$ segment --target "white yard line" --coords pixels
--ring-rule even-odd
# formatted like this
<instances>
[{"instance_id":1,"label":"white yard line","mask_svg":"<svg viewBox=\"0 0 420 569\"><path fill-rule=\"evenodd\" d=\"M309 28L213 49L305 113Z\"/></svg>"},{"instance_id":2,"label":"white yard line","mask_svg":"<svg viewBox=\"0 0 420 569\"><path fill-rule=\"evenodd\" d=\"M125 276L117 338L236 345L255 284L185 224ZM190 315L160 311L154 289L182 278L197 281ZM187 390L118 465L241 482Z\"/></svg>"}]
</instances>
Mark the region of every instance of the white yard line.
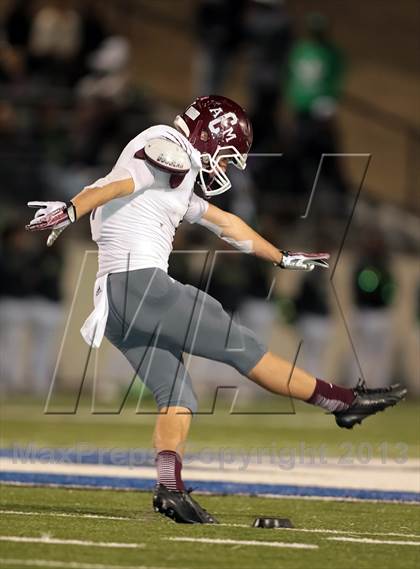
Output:
<instances>
[{"instance_id":1,"label":"white yard line","mask_svg":"<svg viewBox=\"0 0 420 569\"><path fill-rule=\"evenodd\" d=\"M420 534L411 534L388 532L364 532L349 530L338 530L315 528L277 528L282 531L315 533L324 534L334 534L341 535L345 534L354 535L367 536L371 535L373 536L396 537L416 538L420 539ZM234 527L251 528L250 524L237 524L221 523L223 524L218 524L219 526L230 527Z\"/></svg>"},{"instance_id":2,"label":"white yard line","mask_svg":"<svg viewBox=\"0 0 420 569\"><path fill-rule=\"evenodd\" d=\"M241 540L206 538L198 538L176 537L163 538L170 541L182 542L205 543L210 544L233 545L256 546L260 546L284 548L309 549L318 549L318 545L299 543L293 543L269 541Z\"/></svg>"},{"instance_id":3,"label":"white yard line","mask_svg":"<svg viewBox=\"0 0 420 569\"><path fill-rule=\"evenodd\" d=\"M257 496L263 498L283 500L308 500L312 501L339 502L369 503L380 504L387 503L419 506L419 501L413 500L378 499L368 498L363 498L339 496L318 496L282 494L262 493ZM249 497L249 493L235 493L235 496L244 496ZM209 492L200 492L204 494L215 495ZM11 484L9 481L7 484Z\"/></svg>"},{"instance_id":4,"label":"white yard line","mask_svg":"<svg viewBox=\"0 0 420 569\"><path fill-rule=\"evenodd\" d=\"M143 548L145 544L108 542L101 542L78 540L59 539L46 536L40 537L5 536L0 536L0 541L11 542L34 543L38 543L56 545L70 545L85 546L105 548L123 548L132 549Z\"/></svg>"},{"instance_id":5,"label":"white yard line","mask_svg":"<svg viewBox=\"0 0 420 569\"><path fill-rule=\"evenodd\" d=\"M299 528L283 528L288 531L307 532L311 533L330 534L338 534L342 535L345 534L365 536L371 535L378 536L391 537L395 537L420 538L420 534L409 534L389 532L364 532L349 530L335 530L321 529Z\"/></svg>"},{"instance_id":6,"label":"white yard line","mask_svg":"<svg viewBox=\"0 0 420 569\"><path fill-rule=\"evenodd\" d=\"M350 542L362 543L373 544L379 544L384 545L382 544L393 545L405 545L420 546L420 541L407 541L385 540L380 540L365 538L338 537L331 537L327 540Z\"/></svg>"},{"instance_id":7,"label":"white yard line","mask_svg":"<svg viewBox=\"0 0 420 569\"><path fill-rule=\"evenodd\" d=\"M35 516L45 516L71 518L77 518L100 519L106 520L127 521L148 521L144 518L136 518L113 516L95 514L77 513L48 512L37 511L35 512L30 512L14 510L0 510L0 514L5 515L12 515Z\"/></svg>"},{"instance_id":8,"label":"white yard line","mask_svg":"<svg viewBox=\"0 0 420 569\"><path fill-rule=\"evenodd\" d=\"M26 559L6 558L0 558L0 565L14 565L32 567L36 567L56 569L164 569L162 568L143 566L111 565L97 564L73 562L58 561L54 560L36 559L30 560Z\"/></svg>"},{"instance_id":9,"label":"white yard line","mask_svg":"<svg viewBox=\"0 0 420 569\"><path fill-rule=\"evenodd\" d=\"M139 518L112 516L95 514L75 513L53 512L47 512L37 511L31 512L15 510L0 510L0 515L7 515L40 516L60 517L67 518L80 518L108 520L115 521L142 522L146 522L151 518ZM393 537L415 538L420 539L420 534L411 534L391 532L365 532L350 530L337 530L317 528L279 528L283 531L328 534L334 534L341 535L346 534L351 535ZM213 527L238 527L252 529L251 524L229 523L220 523Z\"/></svg>"}]
</instances>

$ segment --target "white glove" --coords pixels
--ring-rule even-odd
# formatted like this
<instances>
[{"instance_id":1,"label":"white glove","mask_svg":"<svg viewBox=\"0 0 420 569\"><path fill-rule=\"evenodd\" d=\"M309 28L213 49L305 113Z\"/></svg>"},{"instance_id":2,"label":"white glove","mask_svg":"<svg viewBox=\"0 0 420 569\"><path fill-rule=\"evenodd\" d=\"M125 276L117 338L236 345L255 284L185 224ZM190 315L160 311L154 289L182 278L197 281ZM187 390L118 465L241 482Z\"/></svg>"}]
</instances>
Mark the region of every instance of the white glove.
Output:
<instances>
[{"instance_id":1,"label":"white glove","mask_svg":"<svg viewBox=\"0 0 420 569\"><path fill-rule=\"evenodd\" d=\"M46 245L51 246L62 232L67 227L76 220L76 212L74 206L71 202L67 204L63 202L42 202L34 201L32 202L28 202L28 206L38 208L33 219L26 227L27 230L32 231L36 231L52 229L52 231Z\"/></svg>"},{"instance_id":2,"label":"white glove","mask_svg":"<svg viewBox=\"0 0 420 569\"><path fill-rule=\"evenodd\" d=\"M284 269L308 271L312 271L317 266L323 268L329 268L328 260L331 256L327 253L307 253L299 252L281 251L283 256L281 261L277 266Z\"/></svg>"}]
</instances>

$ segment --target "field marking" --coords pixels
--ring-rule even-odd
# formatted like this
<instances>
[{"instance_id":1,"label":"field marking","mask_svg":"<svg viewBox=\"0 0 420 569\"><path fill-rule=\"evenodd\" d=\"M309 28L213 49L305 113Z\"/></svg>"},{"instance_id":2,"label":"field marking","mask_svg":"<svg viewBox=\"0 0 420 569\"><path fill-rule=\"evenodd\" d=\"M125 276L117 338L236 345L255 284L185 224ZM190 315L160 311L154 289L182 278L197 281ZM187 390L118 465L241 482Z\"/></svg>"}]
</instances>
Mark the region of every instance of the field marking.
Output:
<instances>
[{"instance_id":1,"label":"field marking","mask_svg":"<svg viewBox=\"0 0 420 569\"><path fill-rule=\"evenodd\" d=\"M346 502L384 504L382 503L391 504L399 504L419 506L419 500L411 500L388 498L363 498L344 496L301 495L285 494L275 494L267 492L268 493L257 493L256 495L261 498L293 500L310 500L330 502L342 501ZM249 497L249 493L239 492L231 495L238 496L244 496ZM212 493L210 492L204 492L201 488L198 492L210 495L218 495L217 492ZM82 488L87 488L83 486L79 486Z\"/></svg>"},{"instance_id":2,"label":"field marking","mask_svg":"<svg viewBox=\"0 0 420 569\"><path fill-rule=\"evenodd\" d=\"M50 512L46 512L38 511L32 512L13 510L0 510L0 514L5 515L15 515L38 516L44 516L78 518L99 519L119 521L147 521L147 518L136 518L116 516L95 514L79 513Z\"/></svg>"},{"instance_id":3,"label":"field marking","mask_svg":"<svg viewBox=\"0 0 420 569\"><path fill-rule=\"evenodd\" d=\"M196 482L202 486L197 488L197 492L215 495L232 494L249 496L250 494L269 497L298 498L308 497L315 499L331 498L335 501L371 501L378 503L420 503L420 494L415 492L395 490L369 490L354 488L321 487L317 484L313 485L311 480L307 480L303 485L286 483L265 485L267 484L239 482L223 480L200 480L196 477L189 476L190 482ZM103 475L97 476L83 474L70 474L64 471L60 474L44 472L5 472L3 467L0 471L0 481L7 485L19 482L23 486L40 486L68 488L91 488L139 491L137 490L151 491L156 474L148 473L147 478L132 477Z\"/></svg>"},{"instance_id":4,"label":"field marking","mask_svg":"<svg viewBox=\"0 0 420 569\"><path fill-rule=\"evenodd\" d=\"M420 505L419 500L401 499L393 497L374 498L339 496L280 494L275 494L268 492L255 492L252 494L260 498L282 500L306 500L332 502L366 503L379 504L400 504L418 506ZM122 492L150 492L152 488L117 486L110 484L98 484L90 485L74 482L70 483L29 481L25 480L3 480L0 473L0 487L5 486L35 488L46 488L88 490L90 491L99 490L108 490ZM211 496L225 496L227 493L221 490L213 491L209 491L203 488L196 490L200 494ZM231 492L227 495L249 497L251 492Z\"/></svg>"},{"instance_id":5,"label":"field marking","mask_svg":"<svg viewBox=\"0 0 420 569\"><path fill-rule=\"evenodd\" d=\"M407 541L385 540L380 540L365 538L338 537L331 537L327 540L350 542L362 543L375 544L379 544L384 545L382 544L395 545L407 545L420 546L420 541Z\"/></svg>"},{"instance_id":6,"label":"field marking","mask_svg":"<svg viewBox=\"0 0 420 569\"><path fill-rule=\"evenodd\" d=\"M31 512L16 510L0 510L0 514L5 515L43 516L70 518L78 518L99 519L115 521L146 522L151 518L137 518L96 514L76 513L52 512L47 512L37 511ZM326 534L335 534L340 535L347 534L352 535L369 536L398 537L415 538L420 539L420 534L411 534L391 532L364 532L352 530L339 530L315 528L280 528L278 529L294 532L300 532ZM214 527L235 527L252 529L251 524L231 523L219 523Z\"/></svg>"},{"instance_id":7,"label":"field marking","mask_svg":"<svg viewBox=\"0 0 420 569\"><path fill-rule=\"evenodd\" d=\"M57 545L72 545L96 547L111 548L128 548L132 549L137 548L143 548L145 544L128 543L106 542L101 542L78 540L72 540L54 538L47 536L43 536L38 538L34 537L10 536L0 536L0 541L11 542L33 543L37 543Z\"/></svg>"},{"instance_id":8,"label":"field marking","mask_svg":"<svg viewBox=\"0 0 420 569\"><path fill-rule=\"evenodd\" d=\"M336 534L340 535L347 534L354 535L367 536L369 535L389 537L399 537L416 538L420 539L420 534L411 534L388 532L365 532L349 530L338 530L315 528L275 528L281 531L300 532L314 533L325 534ZM232 527L251 528L252 526L248 524L238 524L222 523L218 526Z\"/></svg>"},{"instance_id":9,"label":"field marking","mask_svg":"<svg viewBox=\"0 0 420 569\"><path fill-rule=\"evenodd\" d=\"M399 470L397 477L392 469L392 475L387 467L370 469L358 466L351 469L329 464L328 469L321 465L297 465L289 472L275 465L253 465L243 471L239 461L221 468L219 462L207 466L191 461L188 466L188 479L194 483L223 485L234 484L237 491L265 493L279 493L282 487L288 495L291 489L300 488L295 493L312 493L324 495L342 494L351 496L363 490L362 494L376 498L379 494L391 498L403 496L406 500L411 494L414 500L419 490L418 472L420 461L416 469ZM23 461L6 457L0 457L1 479L36 481L37 478L47 481L52 478L60 482L76 481L82 477L85 484L96 485L98 479L102 482L109 479L109 485L118 486L144 487L145 484L153 484L156 476L155 467L148 465L135 468L131 465L94 464L90 463L45 462L30 459Z\"/></svg>"},{"instance_id":10,"label":"field marking","mask_svg":"<svg viewBox=\"0 0 420 569\"><path fill-rule=\"evenodd\" d=\"M68 562L51 560L39 559L27 560L29 559L4 558L0 558L0 564L21 565L31 567L36 567L56 569L165 569L163 568L144 566L110 565L72 562Z\"/></svg>"},{"instance_id":11,"label":"field marking","mask_svg":"<svg viewBox=\"0 0 420 569\"><path fill-rule=\"evenodd\" d=\"M282 528L290 531L307 532L311 533L340 534L344 534L361 535L359 536L367 535L398 537L420 538L420 534L409 534L389 532L365 532L349 530L331 530L327 529L295 528Z\"/></svg>"},{"instance_id":12,"label":"field marking","mask_svg":"<svg viewBox=\"0 0 420 569\"><path fill-rule=\"evenodd\" d=\"M199 543L235 545L256 546L260 546L284 548L309 549L319 549L318 545L299 543L293 543L269 541L243 540L222 539L212 538L199 538L177 537L163 538L166 540L180 542L190 542Z\"/></svg>"}]
</instances>

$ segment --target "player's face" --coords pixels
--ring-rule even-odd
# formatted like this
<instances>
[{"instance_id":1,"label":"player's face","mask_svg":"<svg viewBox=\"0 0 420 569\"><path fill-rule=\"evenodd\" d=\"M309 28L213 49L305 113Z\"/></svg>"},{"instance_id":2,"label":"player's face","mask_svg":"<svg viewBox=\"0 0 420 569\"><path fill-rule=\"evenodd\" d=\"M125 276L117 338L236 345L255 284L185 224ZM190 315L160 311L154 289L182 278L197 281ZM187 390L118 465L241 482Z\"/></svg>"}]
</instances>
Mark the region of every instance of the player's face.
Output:
<instances>
[{"instance_id":1,"label":"player's face","mask_svg":"<svg viewBox=\"0 0 420 569\"><path fill-rule=\"evenodd\" d=\"M219 162L219 167L224 171L222 172L226 172L228 165L229 161L228 158L222 158Z\"/></svg>"},{"instance_id":2,"label":"player's face","mask_svg":"<svg viewBox=\"0 0 420 569\"><path fill-rule=\"evenodd\" d=\"M202 160L203 168L200 174L200 184L206 196L209 197L220 194L229 189L231 185L226 172L230 163L232 162L232 152L226 152L225 155L220 156L220 154L215 158L209 155L202 155Z\"/></svg>"},{"instance_id":3,"label":"player's face","mask_svg":"<svg viewBox=\"0 0 420 569\"><path fill-rule=\"evenodd\" d=\"M218 165L220 169L224 172L226 172L227 168L228 168L229 160L228 158L222 158L218 161ZM213 172L208 174L211 179L214 177L215 173L216 172Z\"/></svg>"}]
</instances>

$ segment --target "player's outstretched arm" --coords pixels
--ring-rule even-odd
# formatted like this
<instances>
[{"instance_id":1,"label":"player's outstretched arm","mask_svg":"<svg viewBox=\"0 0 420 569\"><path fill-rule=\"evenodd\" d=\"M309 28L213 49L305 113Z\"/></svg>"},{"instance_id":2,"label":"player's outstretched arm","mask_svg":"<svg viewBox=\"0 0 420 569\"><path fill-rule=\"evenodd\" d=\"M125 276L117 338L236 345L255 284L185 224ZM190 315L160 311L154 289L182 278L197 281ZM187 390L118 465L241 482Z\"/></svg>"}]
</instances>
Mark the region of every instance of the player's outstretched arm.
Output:
<instances>
[{"instance_id":1,"label":"player's outstretched arm","mask_svg":"<svg viewBox=\"0 0 420 569\"><path fill-rule=\"evenodd\" d=\"M330 256L328 253L304 253L300 252L296 253L288 251L281 251L246 224L242 219L235 215L227 212L209 203L208 209L201 219L199 223L214 232L221 238L236 248L245 252L253 254L259 257L272 262L281 268L288 269L310 271L316 266L324 268L328 268L328 260Z\"/></svg>"},{"instance_id":2,"label":"player's outstretched arm","mask_svg":"<svg viewBox=\"0 0 420 569\"><path fill-rule=\"evenodd\" d=\"M71 200L76 209L77 219L79 219L86 214L90 213L94 209L101 206L114 199L123 197L132 194L134 190L134 181L130 176L129 178L111 182L102 186L86 187L77 195Z\"/></svg>"},{"instance_id":3,"label":"player's outstretched arm","mask_svg":"<svg viewBox=\"0 0 420 569\"><path fill-rule=\"evenodd\" d=\"M280 250L265 239L244 222L242 219L209 203L208 209L201 219L199 223L207 228L216 234L221 238L236 248L245 252L250 253L276 264L280 263L282 259L282 254Z\"/></svg>"},{"instance_id":4,"label":"player's outstretched arm","mask_svg":"<svg viewBox=\"0 0 420 569\"><path fill-rule=\"evenodd\" d=\"M121 180L112 182L99 187L94 186L85 188L68 203L60 202L42 202L36 201L28 202L28 206L37 208L35 215L31 222L25 227L28 231L53 230L47 242L48 246L51 246L64 229L94 209L114 199L130 195L134 190L134 182L132 178L129 178Z\"/></svg>"}]
</instances>

